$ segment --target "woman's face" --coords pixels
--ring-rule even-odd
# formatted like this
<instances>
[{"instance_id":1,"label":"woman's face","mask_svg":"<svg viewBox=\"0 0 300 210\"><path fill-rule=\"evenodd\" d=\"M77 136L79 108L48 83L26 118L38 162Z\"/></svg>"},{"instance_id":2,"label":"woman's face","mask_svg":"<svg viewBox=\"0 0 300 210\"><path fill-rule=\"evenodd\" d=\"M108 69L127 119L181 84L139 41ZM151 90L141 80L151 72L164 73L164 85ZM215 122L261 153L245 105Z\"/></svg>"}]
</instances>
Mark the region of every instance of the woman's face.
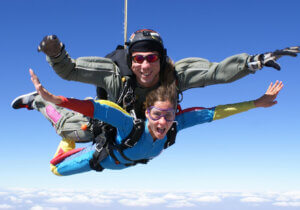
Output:
<instances>
[{"instance_id":1,"label":"woman's face","mask_svg":"<svg viewBox=\"0 0 300 210\"><path fill-rule=\"evenodd\" d=\"M169 101L156 101L153 106L147 109L145 114L148 120L149 120L148 127L149 130L151 134L154 139L163 139L172 125L175 118L175 112L174 105Z\"/></svg>"}]
</instances>

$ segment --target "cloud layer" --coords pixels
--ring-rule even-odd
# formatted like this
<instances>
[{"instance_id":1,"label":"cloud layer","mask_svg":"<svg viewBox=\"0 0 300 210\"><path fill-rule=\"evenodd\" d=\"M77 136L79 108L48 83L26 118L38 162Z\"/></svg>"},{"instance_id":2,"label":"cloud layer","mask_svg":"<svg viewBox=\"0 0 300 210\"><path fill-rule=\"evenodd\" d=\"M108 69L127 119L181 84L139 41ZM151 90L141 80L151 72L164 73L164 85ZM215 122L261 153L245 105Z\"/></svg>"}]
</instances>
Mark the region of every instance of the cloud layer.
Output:
<instances>
[{"instance_id":1,"label":"cloud layer","mask_svg":"<svg viewBox=\"0 0 300 210\"><path fill-rule=\"evenodd\" d=\"M236 192L188 192L180 191L174 192L152 191L137 191L133 190L123 191L115 191L111 190L107 191L95 190L67 190L59 189L55 190L33 189L2 189L0 192L0 209L20 209L43 210L74 209L82 209L83 207L87 209L97 209L100 207L130 209L137 206L140 209L146 207L160 207L172 209L190 208L204 209L209 206L210 207L224 206L230 202L234 202L241 206L246 205L248 209L252 206L254 208L261 205L269 205L268 209L281 207L283 210L287 207L300 207L300 191L279 193L279 192L252 193Z\"/></svg>"}]
</instances>

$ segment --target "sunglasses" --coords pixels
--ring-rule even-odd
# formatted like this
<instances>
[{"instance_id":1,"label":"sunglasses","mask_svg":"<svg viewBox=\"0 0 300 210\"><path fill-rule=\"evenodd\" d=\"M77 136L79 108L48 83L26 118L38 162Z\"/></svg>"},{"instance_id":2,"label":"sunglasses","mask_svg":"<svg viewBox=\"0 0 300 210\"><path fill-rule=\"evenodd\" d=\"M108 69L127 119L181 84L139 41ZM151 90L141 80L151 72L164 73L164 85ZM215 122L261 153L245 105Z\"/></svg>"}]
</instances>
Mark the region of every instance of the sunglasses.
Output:
<instances>
[{"instance_id":1,"label":"sunglasses","mask_svg":"<svg viewBox=\"0 0 300 210\"><path fill-rule=\"evenodd\" d=\"M156 54L150 54L145 56L141 55L138 55L132 56L132 60L136 63L139 63L140 64L144 62L144 60L148 60L146 61L150 63L156 62L159 58L160 57Z\"/></svg>"},{"instance_id":2,"label":"sunglasses","mask_svg":"<svg viewBox=\"0 0 300 210\"><path fill-rule=\"evenodd\" d=\"M167 122L171 122L174 121L175 117L175 109L172 108L168 109L162 109L152 106L147 109L147 113L148 112L150 119L151 119L155 121L159 120L162 116Z\"/></svg>"}]
</instances>

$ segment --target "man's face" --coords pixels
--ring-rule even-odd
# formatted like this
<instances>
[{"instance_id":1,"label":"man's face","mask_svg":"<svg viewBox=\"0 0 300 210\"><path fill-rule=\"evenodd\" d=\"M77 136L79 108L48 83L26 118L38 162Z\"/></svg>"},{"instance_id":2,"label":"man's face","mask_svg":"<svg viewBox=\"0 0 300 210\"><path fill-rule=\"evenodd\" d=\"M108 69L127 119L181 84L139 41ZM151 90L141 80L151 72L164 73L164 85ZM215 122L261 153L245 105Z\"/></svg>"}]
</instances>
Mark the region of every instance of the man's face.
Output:
<instances>
[{"instance_id":1,"label":"man's face","mask_svg":"<svg viewBox=\"0 0 300 210\"><path fill-rule=\"evenodd\" d=\"M143 87L151 87L155 85L159 80L160 63L160 59L159 58L153 62L152 63L153 56L150 56L153 55L159 55L158 52L154 51L155 52L134 52L132 53L132 57L137 56L141 56L145 58L145 59L141 62L136 62L133 58L132 60L132 64L131 68L133 72L136 76L137 82ZM149 60L146 57L150 55Z\"/></svg>"}]
</instances>

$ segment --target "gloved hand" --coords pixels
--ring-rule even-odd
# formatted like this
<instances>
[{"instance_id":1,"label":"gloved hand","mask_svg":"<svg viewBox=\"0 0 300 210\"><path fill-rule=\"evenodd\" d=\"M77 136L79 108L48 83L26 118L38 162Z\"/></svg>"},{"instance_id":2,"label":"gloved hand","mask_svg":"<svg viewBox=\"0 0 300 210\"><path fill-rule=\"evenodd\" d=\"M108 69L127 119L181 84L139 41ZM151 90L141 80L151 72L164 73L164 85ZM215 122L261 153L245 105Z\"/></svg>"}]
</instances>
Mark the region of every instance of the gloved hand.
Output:
<instances>
[{"instance_id":1,"label":"gloved hand","mask_svg":"<svg viewBox=\"0 0 300 210\"><path fill-rule=\"evenodd\" d=\"M281 69L280 65L276 62L280 57L288 55L289 56L295 57L298 55L296 54L300 52L300 46L295 46L297 47L288 47L284 49L280 50L277 50L273 52L270 52L262 54L258 54L251 57L249 63L248 61L248 65L249 69L255 71L260 69L264 66L271 67L276 69L279 70Z\"/></svg>"},{"instance_id":2,"label":"gloved hand","mask_svg":"<svg viewBox=\"0 0 300 210\"><path fill-rule=\"evenodd\" d=\"M63 43L58 39L56 35L48 35L47 37L46 35L40 43L38 47L38 52L42 51L47 55L51 57L58 57L63 49L64 47Z\"/></svg>"}]
</instances>

